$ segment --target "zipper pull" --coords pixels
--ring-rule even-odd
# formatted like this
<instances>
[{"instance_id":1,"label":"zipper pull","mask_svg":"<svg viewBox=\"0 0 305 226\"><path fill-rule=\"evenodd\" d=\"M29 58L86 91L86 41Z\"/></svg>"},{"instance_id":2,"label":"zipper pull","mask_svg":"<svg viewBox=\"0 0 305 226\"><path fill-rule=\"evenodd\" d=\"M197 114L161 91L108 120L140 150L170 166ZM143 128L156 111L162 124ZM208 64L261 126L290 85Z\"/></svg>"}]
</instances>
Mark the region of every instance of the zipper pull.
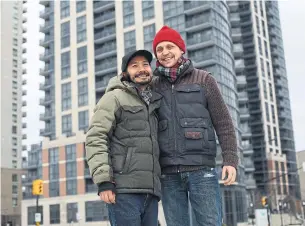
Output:
<instances>
[{"instance_id":1,"label":"zipper pull","mask_svg":"<svg viewBox=\"0 0 305 226\"><path fill-rule=\"evenodd\" d=\"M172 93L174 93L174 84L172 84Z\"/></svg>"}]
</instances>

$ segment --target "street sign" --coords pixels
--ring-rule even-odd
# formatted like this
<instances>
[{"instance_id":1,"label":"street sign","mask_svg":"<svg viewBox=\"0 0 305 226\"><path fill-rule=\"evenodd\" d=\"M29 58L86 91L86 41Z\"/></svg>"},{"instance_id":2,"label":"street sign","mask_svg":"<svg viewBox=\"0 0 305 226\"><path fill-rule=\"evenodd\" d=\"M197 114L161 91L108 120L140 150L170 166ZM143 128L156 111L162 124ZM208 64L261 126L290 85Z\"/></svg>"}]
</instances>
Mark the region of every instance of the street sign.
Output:
<instances>
[{"instance_id":1,"label":"street sign","mask_svg":"<svg viewBox=\"0 0 305 226\"><path fill-rule=\"evenodd\" d=\"M35 213L35 222L41 222L41 213Z\"/></svg>"},{"instance_id":2,"label":"street sign","mask_svg":"<svg viewBox=\"0 0 305 226\"><path fill-rule=\"evenodd\" d=\"M268 226L268 214L267 209L257 209L255 210L256 226Z\"/></svg>"}]
</instances>

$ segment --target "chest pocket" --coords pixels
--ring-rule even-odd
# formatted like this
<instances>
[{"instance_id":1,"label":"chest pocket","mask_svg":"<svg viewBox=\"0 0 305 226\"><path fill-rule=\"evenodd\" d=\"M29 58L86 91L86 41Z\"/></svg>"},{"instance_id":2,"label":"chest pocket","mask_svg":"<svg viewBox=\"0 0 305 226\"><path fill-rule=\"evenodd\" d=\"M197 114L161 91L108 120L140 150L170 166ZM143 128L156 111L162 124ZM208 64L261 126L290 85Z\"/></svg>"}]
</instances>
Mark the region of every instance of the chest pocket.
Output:
<instances>
[{"instance_id":1,"label":"chest pocket","mask_svg":"<svg viewBox=\"0 0 305 226\"><path fill-rule=\"evenodd\" d=\"M187 84L185 85L180 85L175 89L177 93L177 98L181 104L198 103L203 103L203 92L201 86L197 84Z\"/></svg>"},{"instance_id":2,"label":"chest pocket","mask_svg":"<svg viewBox=\"0 0 305 226\"><path fill-rule=\"evenodd\" d=\"M147 123L145 119L147 117L144 115L148 114L145 112L144 106L134 106L122 105L122 121L124 122L124 126L126 130L131 130L129 131L135 130L139 131L140 130L146 130L144 129L148 127Z\"/></svg>"}]
</instances>

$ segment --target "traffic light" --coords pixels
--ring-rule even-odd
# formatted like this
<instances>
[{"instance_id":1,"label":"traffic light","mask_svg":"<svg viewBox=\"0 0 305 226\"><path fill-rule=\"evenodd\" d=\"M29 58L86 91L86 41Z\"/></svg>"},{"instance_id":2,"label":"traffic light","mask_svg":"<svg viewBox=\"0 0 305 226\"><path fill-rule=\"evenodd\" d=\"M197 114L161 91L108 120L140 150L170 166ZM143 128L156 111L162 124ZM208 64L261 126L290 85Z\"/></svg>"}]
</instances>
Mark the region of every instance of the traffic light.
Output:
<instances>
[{"instance_id":1,"label":"traffic light","mask_svg":"<svg viewBox=\"0 0 305 226\"><path fill-rule=\"evenodd\" d=\"M43 195L43 180L37 179L38 180L34 180L32 186L32 191L33 195Z\"/></svg>"},{"instance_id":2,"label":"traffic light","mask_svg":"<svg viewBox=\"0 0 305 226\"><path fill-rule=\"evenodd\" d=\"M268 205L268 200L267 196L263 196L261 200L262 206L265 207Z\"/></svg>"}]
</instances>

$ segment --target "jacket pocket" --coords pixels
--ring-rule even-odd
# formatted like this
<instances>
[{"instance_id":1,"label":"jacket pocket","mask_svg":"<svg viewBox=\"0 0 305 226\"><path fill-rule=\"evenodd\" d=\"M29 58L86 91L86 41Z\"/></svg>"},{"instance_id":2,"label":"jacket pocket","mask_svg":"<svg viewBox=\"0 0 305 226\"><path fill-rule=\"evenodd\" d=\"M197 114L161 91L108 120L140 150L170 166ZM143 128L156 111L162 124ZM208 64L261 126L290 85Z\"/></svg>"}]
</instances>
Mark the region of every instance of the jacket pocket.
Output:
<instances>
[{"instance_id":1,"label":"jacket pocket","mask_svg":"<svg viewBox=\"0 0 305 226\"><path fill-rule=\"evenodd\" d=\"M206 119L202 118L183 118L181 119L180 120L180 124L182 128L185 141L184 144L184 148L187 153L195 153L193 154L200 153L211 154L210 151L208 139L208 123Z\"/></svg>"},{"instance_id":2,"label":"jacket pocket","mask_svg":"<svg viewBox=\"0 0 305 226\"><path fill-rule=\"evenodd\" d=\"M180 85L175 88L175 89L177 93L177 99L178 99L180 103L185 104L199 103L203 103L203 97L202 88L197 84L188 84L184 85Z\"/></svg>"},{"instance_id":3,"label":"jacket pocket","mask_svg":"<svg viewBox=\"0 0 305 226\"><path fill-rule=\"evenodd\" d=\"M168 154L166 154L169 150L169 138L168 133L169 135L168 124L168 120L160 120L158 124L158 140L160 152L160 156L164 156Z\"/></svg>"},{"instance_id":4,"label":"jacket pocket","mask_svg":"<svg viewBox=\"0 0 305 226\"><path fill-rule=\"evenodd\" d=\"M145 113L144 108L144 106L134 106L122 105L122 115L121 117L123 121L124 129L128 130L129 131L146 131L144 130L148 127L148 123L147 120L145 120L147 116Z\"/></svg>"},{"instance_id":5,"label":"jacket pocket","mask_svg":"<svg viewBox=\"0 0 305 226\"><path fill-rule=\"evenodd\" d=\"M128 112L131 113L135 114L143 110L145 108L142 106L136 106L122 105L123 110Z\"/></svg>"},{"instance_id":6,"label":"jacket pocket","mask_svg":"<svg viewBox=\"0 0 305 226\"><path fill-rule=\"evenodd\" d=\"M131 160L133 153L133 152L132 148L129 147L127 151L127 153L123 167L121 172L120 173L122 174L127 173L129 172L129 168Z\"/></svg>"}]
</instances>

